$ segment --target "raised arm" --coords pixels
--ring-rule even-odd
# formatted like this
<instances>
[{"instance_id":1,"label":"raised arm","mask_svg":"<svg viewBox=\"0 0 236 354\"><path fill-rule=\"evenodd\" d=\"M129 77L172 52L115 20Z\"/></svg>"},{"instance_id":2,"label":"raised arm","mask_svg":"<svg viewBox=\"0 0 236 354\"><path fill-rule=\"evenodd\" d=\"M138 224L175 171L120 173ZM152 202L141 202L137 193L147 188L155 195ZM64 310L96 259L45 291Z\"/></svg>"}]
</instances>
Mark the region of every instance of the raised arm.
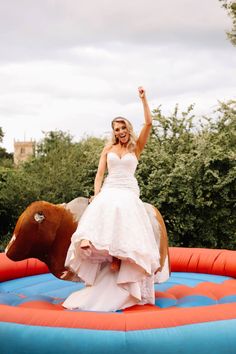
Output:
<instances>
[{"instance_id":1,"label":"raised arm","mask_svg":"<svg viewBox=\"0 0 236 354\"><path fill-rule=\"evenodd\" d=\"M140 96L143 105L144 115L145 122L143 127L139 135L137 142L137 154L140 155L146 144L149 137L152 126L152 117L150 109L147 101L146 94L146 93L143 87L139 87L138 89L139 93L139 98Z\"/></svg>"}]
</instances>

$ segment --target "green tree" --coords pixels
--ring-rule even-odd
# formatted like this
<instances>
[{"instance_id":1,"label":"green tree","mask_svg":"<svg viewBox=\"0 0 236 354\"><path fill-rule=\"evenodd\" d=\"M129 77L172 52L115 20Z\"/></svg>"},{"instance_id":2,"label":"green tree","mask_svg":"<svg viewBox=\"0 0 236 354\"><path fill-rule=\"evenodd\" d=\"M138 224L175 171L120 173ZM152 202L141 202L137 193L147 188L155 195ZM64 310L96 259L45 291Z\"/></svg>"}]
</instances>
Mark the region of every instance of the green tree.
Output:
<instances>
[{"instance_id":1,"label":"green tree","mask_svg":"<svg viewBox=\"0 0 236 354\"><path fill-rule=\"evenodd\" d=\"M5 148L0 147L0 169L1 167L5 168L12 167L13 163L13 154L7 152ZM2 142L4 137L4 133L1 127L0 128L0 145Z\"/></svg>"},{"instance_id":2,"label":"green tree","mask_svg":"<svg viewBox=\"0 0 236 354\"><path fill-rule=\"evenodd\" d=\"M88 197L93 191L93 182L96 172L99 156L104 143L101 139L90 137L84 139L77 143L72 143L72 137L66 133L60 132L50 132L45 134L45 138L39 144L38 154L36 158L26 163L22 167L26 173L37 181L40 198L55 203L67 202L72 199L79 196L84 196Z\"/></svg>"},{"instance_id":3,"label":"green tree","mask_svg":"<svg viewBox=\"0 0 236 354\"><path fill-rule=\"evenodd\" d=\"M208 118L208 123L201 128L195 123L191 105L186 112L178 113L178 106L170 117L164 117L159 109L154 111L155 124L149 144L142 157L138 172L138 177L143 199L150 202L158 207L163 215L167 224L171 244L179 246L194 247L227 248L235 249L236 243L236 217L234 212L235 206L236 173L235 166L236 157L235 153L236 131L235 127L236 117L235 102L220 103L217 117Z\"/></svg>"},{"instance_id":4,"label":"green tree","mask_svg":"<svg viewBox=\"0 0 236 354\"><path fill-rule=\"evenodd\" d=\"M236 45L236 3L235 1L227 0L218 0L222 2L222 5L226 10L228 14L232 20L232 28L230 32L227 32L227 35L233 45Z\"/></svg>"},{"instance_id":5,"label":"green tree","mask_svg":"<svg viewBox=\"0 0 236 354\"><path fill-rule=\"evenodd\" d=\"M35 181L32 177L28 175L21 169L8 169L6 170L0 170L0 233L0 239L3 239L5 235L12 232L17 219L22 212L26 207L28 205L39 198L37 181Z\"/></svg>"},{"instance_id":6,"label":"green tree","mask_svg":"<svg viewBox=\"0 0 236 354\"><path fill-rule=\"evenodd\" d=\"M54 131L44 132L44 138L37 145L37 154L39 157L43 156L47 156L48 153L53 150L55 151L63 145L65 149L72 144L73 137L68 133L60 130L56 130L58 131Z\"/></svg>"},{"instance_id":7,"label":"green tree","mask_svg":"<svg viewBox=\"0 0 236 354\"><path fill-rule=\"evenodd\" d=\"M162 114L160 107L154 110L154 124L151 136L140 161L137 173L142 199L158 207L165 219L172 245L191 247L202 247L235 249L236 243L236 217L235 213L236 195L236 105L235 100L227 103L219 103L219 107L212 117L205 117L205 123L199 124L193 113L193 105L181 113L177 105L173 113L168 116ZM39 143L36 157L22 164L17 168L0 169L0 237L2 241L6 238L6 234L12 231L16 221L20 214L31 201L38 200L45 200L55 203L67 202L79 196L87 197L93 193L93 184L100 154L104 145L104 140L92 137L88 137L78 142L73 142L72 138L68 133L59 131L46 133L44 139Z\"/></svg>"},{"instance_id":8,"label":"green tree","mask_svg":"<svg viewBox=\"0 0 236 354\"><path fill-rule=\"evenodd\" d=\"M0 126L0 142L1 144L4 136L4 134L2 129Z\"/></svg>"},{"instance_id":9,"label":"green tree","mask_svg":"<svg viewBox=\"0 0 236 354\"><path fill-rule=\"evenodd\" d=\"M18 168L0 170L0 239L4 239L5 235L12 232L17 219L24 209L32 202L36 200L45 200L54 203L58 203L67 202L79 196L83 196L87 197L93 193L93 183L97 168L99 158L104 142L101 138L88 137L77 143L72 142L72 136L65 132L56 131L45 133L45 137L38 145L38 153L36 157L22 164Z\"/></svg>"}]
</instances>

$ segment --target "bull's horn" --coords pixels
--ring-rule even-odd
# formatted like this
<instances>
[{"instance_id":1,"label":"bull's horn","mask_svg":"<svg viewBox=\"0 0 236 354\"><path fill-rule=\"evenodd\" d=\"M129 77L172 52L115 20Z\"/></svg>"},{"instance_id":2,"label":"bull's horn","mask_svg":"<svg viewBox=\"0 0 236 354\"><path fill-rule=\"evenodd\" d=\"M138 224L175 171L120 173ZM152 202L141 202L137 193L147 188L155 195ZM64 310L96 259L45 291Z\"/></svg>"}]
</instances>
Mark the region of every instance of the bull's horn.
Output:
<instances>
[{"instance_id":1,"label":"bull's horn","mask_svg":"<svg viewBox=\"0 0 236 354\"><path fill-rule=\"evenodd\" d=\"M34 214L34 218L36 222L40 223L43 222L43 221L45 218L44 214L42 212L38 212Z\"/></svg>"}]
</instances>

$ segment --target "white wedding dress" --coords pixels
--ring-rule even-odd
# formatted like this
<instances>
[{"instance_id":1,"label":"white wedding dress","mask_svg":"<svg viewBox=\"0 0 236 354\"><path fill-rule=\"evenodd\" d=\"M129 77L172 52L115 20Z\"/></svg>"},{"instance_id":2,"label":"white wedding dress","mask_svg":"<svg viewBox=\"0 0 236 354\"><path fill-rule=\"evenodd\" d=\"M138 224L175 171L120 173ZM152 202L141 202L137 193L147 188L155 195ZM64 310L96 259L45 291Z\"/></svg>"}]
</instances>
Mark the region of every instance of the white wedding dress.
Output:
<instances>
[{"instance_id":1,"label":"white wedding dress","mask_svg":"<svg viewBox=\"0 0 236 354\"><path fill-rule=\"evenodd\" d=\"M137 304L154 303L154 273L160 265L160 254L151 223L143 203L139 197L139 188L134 175L138 162L135 154L130 152L120 158L116 153L110 151L107 155L108 174L100 192L89 205L82 216L77 229L72 238L65 262L65 266L69 269L81 280L85 282L86 287L73 293L64 301L63 306L69 309L76 309L96 311L116 311ZM113 273L110 268L113 255L122 260L119 271ZM79 246L82 239L90 240L92 247L88 250L81 250Z\"/></svg>"}]
</instances>

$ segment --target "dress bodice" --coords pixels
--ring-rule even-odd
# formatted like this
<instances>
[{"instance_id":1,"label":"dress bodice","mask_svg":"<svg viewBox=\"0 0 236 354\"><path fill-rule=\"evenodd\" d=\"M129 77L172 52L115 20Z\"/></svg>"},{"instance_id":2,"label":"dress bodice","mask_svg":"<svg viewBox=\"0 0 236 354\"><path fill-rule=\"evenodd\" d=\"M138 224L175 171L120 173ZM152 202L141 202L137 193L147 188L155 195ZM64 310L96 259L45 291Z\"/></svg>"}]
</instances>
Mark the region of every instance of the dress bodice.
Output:
<instances>
[{"instance_id":1,"label":"dress bodice","mask_svg":"<svg viewBox=\"0 0 236 354\"><path fill-rule=\"evenodd\" d=\"M108 152L107 157L108 176L106 178L103 185L103 189L109 188L128 189L134 191L139 196L139 189L137 181L134 175L138 164L138 160L135 154L130 152L120 157L114 152Z\"/></svg>"},{"instance_id":2,"label":"dress bodice","mask_svg":"<svg viewBox=\"0 0 236 354\"><path fill-rule=\"evenodd\" d=\"M133 153L127 153L121 157L120 157L114 152L109 152L107 155L107 159L108 173L110 174L129 175L134 175L138 162L136 155Z\"/></svg>"}]
</instances>

